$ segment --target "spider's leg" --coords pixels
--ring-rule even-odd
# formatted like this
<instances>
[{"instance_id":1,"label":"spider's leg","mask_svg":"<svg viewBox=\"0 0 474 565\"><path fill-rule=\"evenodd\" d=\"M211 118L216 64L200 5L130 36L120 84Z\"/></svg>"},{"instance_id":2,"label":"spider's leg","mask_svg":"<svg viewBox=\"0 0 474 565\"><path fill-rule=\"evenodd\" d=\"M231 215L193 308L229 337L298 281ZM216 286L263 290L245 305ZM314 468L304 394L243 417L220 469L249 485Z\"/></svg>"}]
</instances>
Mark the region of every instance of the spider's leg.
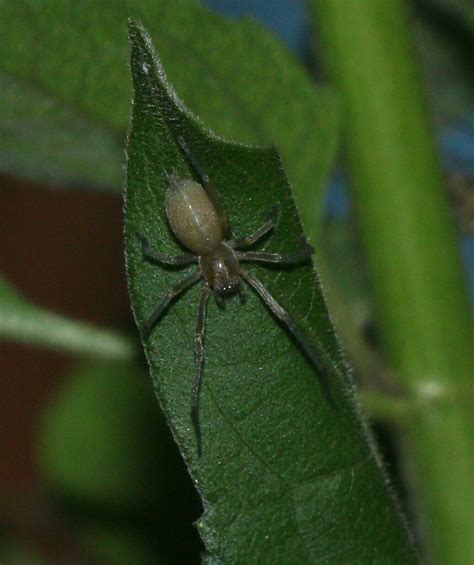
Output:
<instances>
[{"instance_id":1,"label":"spider's leg","mask_svg":"<svg viewBox=\"0 0 474 565\"><path fill-rule=\"evenodd\" d=\"M201 271L197 270L192 274L181 281L170 289L161 303L156 308L149 317L142 328L143 339L148 339L155 325L161 316L169 306L172 301L188 288L197 282L202 276Z\"/></svg>"},{"instance_id":2,"label":"spider's leg","mask_svg":"<svg viewBox=\"0 0 474 565\"><path fill-rule=\"evenodd\" d=\"M217 305L220 309L225 310L226 308L226 304L224 299L221 294L220 294L216 292L213 293L215 301Z\"/></svg>"},{"instance_id":3,"label":"spider's leg","mask_svg":"<svg viewBox=\"0 0 474 565\"><path fill-rule=\"evenodd\" d=\"M241 275L246 281L257 293L265 304L270 310L287 328L311 363L316 369L318 373L320 383L324 391L325 395L332 407L336 408L336 403L330 388L327 371L316 352L309 343L293 318L288 313L273 297L259 280L253 275L241 268Z\"/></svg>"},{"instance_id":4,"label":"spider's leg","mask_svg":"<svg viewBox=\"0 0 474 565\"><path fill-rule=\"evenodd\" d=\"M274 228L276 224L276 219L278 210L276 205L273 205L268 214L268 218L266 222L255 232L249 236L244 238L235 239L228 243L235 249L246 249L252 246L260 240Z\"/></svg>"},{"instance_id":5,"label":"spider's leg","mask_svg":"<svg viewBox=\"0 0 474 565\"><path fill-rule=\"evenodd\" d=\"M227 239L230 234L230 223L217 194L214 185L209 176L200 164L182 136L177 136L177 142L189 162L199 177L217 213L223 232L224 237Z\"/></svg>"},{"instance_id":6,"label":"spider's leg","mask_svg":"<svg viewBox=\"0 0 474 565\"><path fill-rule=\"evenodd\" d=\"M136 237L140 242L144 258L150 261L161 264L173 266L185 266L191 264L189 263L197 262L198 258L196 255L188 254L180 256L171 256L157 251L153 249L148 240L142 233L136 233Z\"/></svg>"},{"instance_id":7,"label":"spider's leg","mask_svg":"<svg viewBox=\"0 0 474 565\"><path fill-rule=\"evenodd\" d=\"M195 358L196 370L193 382L191 406L191 419L195 430L197 445L197 453L200 458L202 451L202 438L199 417L200 396L201 391L204 361L204 347L205 327L208 301L211 291L209 285L206 284L201 293L199 301L196 333L195 340Z\"/></svg>"},{"instance_id":8,"label":"spider's leg","mask_svg":"<svg viewBox=\"0 0 474 565\"><path fill-rule=\"evenodd\" d=\"M300 263L308 259L314 252L314 248L310 245L305 240L303 246L300 250L292 253L271 253L255 251L257 252L250 251L242 252L237 252L238 261L254 261L266 263L274 263L288 265Z\"/></svg>"}]
</instances>

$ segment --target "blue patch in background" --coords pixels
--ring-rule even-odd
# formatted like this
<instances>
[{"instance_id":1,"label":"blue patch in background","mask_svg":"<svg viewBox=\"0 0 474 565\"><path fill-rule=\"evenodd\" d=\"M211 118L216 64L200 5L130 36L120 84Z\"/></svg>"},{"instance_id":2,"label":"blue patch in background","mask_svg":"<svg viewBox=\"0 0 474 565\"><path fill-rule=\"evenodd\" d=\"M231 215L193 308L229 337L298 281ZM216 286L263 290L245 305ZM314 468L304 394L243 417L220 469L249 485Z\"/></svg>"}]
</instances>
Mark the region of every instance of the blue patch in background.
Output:
<instances>
[{"instance_id":1,"label":"blue patch in background","mask_svg":"<svg viewBox=\"0 0 474 565\"><path fill-rule=\"evenodd\" d=\"M275 34L291 51L305 61L311 52L311 27L310 14L305 0L204 0L203 4L229 17L238 19L248 16L253 17Z\"/></svg>"}]
</instances>

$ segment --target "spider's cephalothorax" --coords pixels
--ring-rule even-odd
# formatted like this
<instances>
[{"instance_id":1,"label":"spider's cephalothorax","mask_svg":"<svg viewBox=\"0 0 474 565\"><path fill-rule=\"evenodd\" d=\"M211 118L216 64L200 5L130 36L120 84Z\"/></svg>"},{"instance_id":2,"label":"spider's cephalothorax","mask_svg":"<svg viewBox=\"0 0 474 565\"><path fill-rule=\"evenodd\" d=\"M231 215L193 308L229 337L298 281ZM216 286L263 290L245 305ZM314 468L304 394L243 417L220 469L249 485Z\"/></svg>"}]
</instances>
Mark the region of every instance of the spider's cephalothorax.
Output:
<instances>
[{"instance_id":1,"label":"spider's cephalothorax","mask_svg":"<svg viewBox=\"0 0 474 565\"><path fill-rule=\"evenodd\" d=\"M301 332L293 319L276 301L257 278L241 266L241 262L250 261L287 265L300 263L308 259L315 250L304 241L302 248L295 253L281 254L247 250L274 228L276 211L272 209L267 220L254 234L242 239L232 239L229 220L220 203L213 185L182 138L178 138L178 143L193 168L200 178L202 185L191 179L171 174L166 199L166 213L171 228L177 239L193 253L175 257L166 255L154 250L143 235L137 234L142 246L143 255L148 260L165 265L184 266L194 263L198 263L198 269L169 290L165 298L153 312L146 322L142 332L145 339L149 337L156 323L172 301L192 285L203 278L204 284L199 300L195 346L196 370L192 391L191 416L196 432L198 454L201 454L201 434L199 420L199 404L204 358L204 333L208 300L212 292L218 305L224 307L224 296L238 292L243 303L245 298L243 280L252 287L275 316L286 326L311 362L318 370L320 378L325 374L318 357Z\"/></svg>"},{"instance_id":2,"label":"spider's cephalothorax","mask_svg":"<svg viewBox=\"0 0 474 565\"><path fill-rule=\"evenodd\" d=\"M217 295L227 295L232 294L239 290L242 292L242 287L240 275L240 267L236 252L227 242L222 242L211 254L200 256L199 263L203 276Z\"/></svg>"}]
</instances>

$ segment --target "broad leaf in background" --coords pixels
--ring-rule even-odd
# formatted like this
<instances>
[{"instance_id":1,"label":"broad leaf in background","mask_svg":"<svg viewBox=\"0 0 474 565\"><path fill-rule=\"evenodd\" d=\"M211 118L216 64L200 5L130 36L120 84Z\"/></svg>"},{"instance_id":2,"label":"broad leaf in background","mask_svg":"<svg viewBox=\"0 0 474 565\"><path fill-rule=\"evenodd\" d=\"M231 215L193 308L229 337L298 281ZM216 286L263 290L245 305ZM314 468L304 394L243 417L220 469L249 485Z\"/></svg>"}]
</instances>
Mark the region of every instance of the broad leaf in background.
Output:
<instances>
[{"instance_id":1,"label":"broad leaf in background","mask_svg":"<svg viewBox=\"0 0 474 565\"><path fill-rule=\"evenodd\" d=\"M20 177L65 184L70 188L84 188L119 189L122 184L123 141L122 135L105 126L91 116L82 115L79 109L65 103L55 96L44 91L39 84L0 73L0 170Z\"/></svg>"},{"instance_id":2,"label":"broad leaf in background","mask_svg":"<svg viewBox=\"0 0 474 565\"><path fill-rule=\"evenodd\" d=\"M7 339L42 347L50 348L85 356L113 360L132 360L137 353L134 341L130 338L115 331L99 328L87 323L71 319L30 303L19 295L4 279L0 278L0 339Z\"/></svg>"},{"instance_id":3,"label":"broad leaf in background","mask_svg":"<svg viewBox=\"0 0 474 565\"><path fill-rule=\"evenodd\" d=\"M316 87L307 73L282 44L257 23L251 21L231 22L203 8L194 0L154 0L99 2L92 0L20 0L0 4L0 81L4 95L0 100L0 169L16 174L61 182L121 189L123 153L121 145L127 129L130 94L125 23L128 17L140 18L150 29L157 41L170 77L184 101L216 131L230 139L255 143L273 143L279 146L309 225L315 222L316 210L335 154L337 112L334 97L328 89Z\"/></svg>"},{"instance_id":4,"label":"broad leaf in background","mask_svg":"<svg viewBox=\"0 0 474 565\"><path fill-rule=\"evenodd\" d=\"M199 539L191 524L198 511L197 496L186 474L184 466L170 437L163 417L157 407L146 371L125 363L91 365L80 367L67 376L62 387L54 394L43 416L39 440L39 468L49 492L60 505L63 520L73 525L76 540L88 548L100 563L120 564L143 563L169 564L190 562L189 556L199 552Z\"/></svg>"},{"instance_id":5,"label":"broad leaf in background","mask_svg":"<svg viewBox=\"0 0 474 565\"><path fill-rule=\"evenodd\" d=\"M199 288L193 287L168 311L144 345L158 397L203 501L205 511L197 526L211 557L230 563L386 562L413 563L412 548L357 410L347 372L314 271L309 265L287 270L251 268L272 294L295 316L327 367L338 409L329 404L311 364L250 290L246 305L230 299L224 312L210 301L207 327L205 376L201 398L202 457L196 455L195 433L190 420L191 383L194 372L193 347ZM170 234L163 206L170 171L189 176L193 175L173 140L181 134L210 174L238 235L248 234L260 225L271 205L278 204L280 212L276 231L264 246L270 251L292 250L300 245L301 225L276 151L224 142L202 126L173 93L145 31L139 24L131 24L132 72L135 91L128 154L126 217L126 245L129 282L134 311L139 328L171 286L190 271L164 270L145 261L135 234L141 232L162 252L176 254L183 250Z\"/></svg>"}]
</instances>

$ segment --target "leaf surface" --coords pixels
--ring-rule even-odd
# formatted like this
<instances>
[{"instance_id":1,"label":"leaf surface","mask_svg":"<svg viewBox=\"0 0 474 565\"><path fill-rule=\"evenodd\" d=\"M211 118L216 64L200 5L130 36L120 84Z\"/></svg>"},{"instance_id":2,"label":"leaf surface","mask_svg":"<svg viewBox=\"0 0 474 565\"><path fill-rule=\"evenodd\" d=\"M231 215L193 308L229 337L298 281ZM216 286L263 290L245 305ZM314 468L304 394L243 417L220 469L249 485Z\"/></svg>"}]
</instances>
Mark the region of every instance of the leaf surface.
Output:
<instances>
[{"instance_id":1,"label":"leaf surface","mask_svg":"<svg viewBox=\"0 0 474 565\"><path fill-rule=\"evenodd\" d=\"M191 385L194 372L193 345L200 282L173 304L144 345L157 394L203 502L204 513L197 526L213 561L230 563L356 563L383 562L410 563L414 561L410 543L370 444L358 411L344 361L327 312L318 279L310 264L292 269L248 267L296 319L327 368L337 408L331 406L320 385L318 375L291 338L250 290L245 306L230 298L224 311L210 301L205 344L205 373L201 399L202 457L197 457L195 433L190 418ZM262 224L271 205L278 204L279 218L275 232L262 246L269 251L291 251L301 246L302 226L276 150L239 145L217 138L184 106L174 92L141 24L131 23L130 28L134 98L128 153L125 229L129 285L135 317L140 328L170 287L193 270L163 269L144 260L136 235L141 232L161 252L173 254L184 253L168 227L163 203L171 171L188 178L194 175L175 142L182 135L214 182L237 236L249 234Z\"/></svg>"}]
</instances>

